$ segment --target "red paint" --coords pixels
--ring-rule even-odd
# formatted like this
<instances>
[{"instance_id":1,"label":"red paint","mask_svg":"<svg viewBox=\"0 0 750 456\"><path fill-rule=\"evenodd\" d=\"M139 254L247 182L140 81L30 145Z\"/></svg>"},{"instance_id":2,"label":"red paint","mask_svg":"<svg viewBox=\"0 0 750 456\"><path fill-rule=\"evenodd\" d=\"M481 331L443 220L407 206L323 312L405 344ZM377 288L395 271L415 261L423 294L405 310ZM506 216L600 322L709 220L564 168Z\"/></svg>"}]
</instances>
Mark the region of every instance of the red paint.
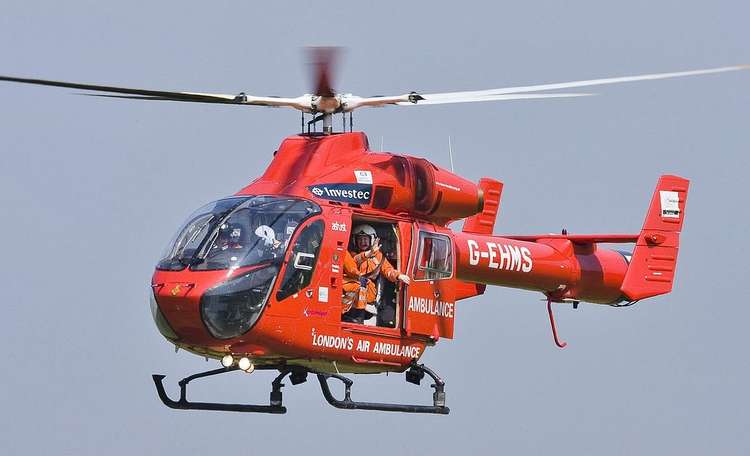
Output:
<instances>
[{"instance_id":1,"label":"red paint","mask_svg":"<svg viewBox=\"0 0 750 456\"><path fill-rule=\"evenodd\" d=\"M401 371L441 338L454 338L454 322L459 310L456 301L483 294L486 284L520 288L544 293L552 301L575 300L607 304L665 293L671 290L688 181L672 176L661 178L642 232L637 235L590 235L493 236L492 232L499 209L502 183L485 177L477 185L423 159L369 150L364 133L346 133L323 136L293 136L284 140L264 174L239 191L236 195L286 195L315 201L323 211L299 224L289 245L294 245L304 228L322 219L325 229L310 285L279 302L276 298L278 279L256 324L243 335L222 341L211 336L200 316L200 298L208 289L257 268L251 267L230 271L156 270L151 281L160 310L178 337L177 344L192 351L218 358L227 353L252 357L255 362L316 363L317 369L362 372ZM398 290L399 311L396 328L376 327L341 322L341 295L343 260L354 219L393 224L398 233L398 268L412 278L412 284ZM327 184L343 184L365 188L370 185L367 201L357 204L331 200L321 188ZM676 191L680 201L677 216L660 217L659 190ZM622 254L598 245L609 242L637 242L631 265ZM444 278L431 278L430 265L436 262L447 270ZM446 228L449 221L467 218L463 233ZM279 276L295 262L288 249ZM450 246L451 256L440 260L440 241ZM355 171L369 172L371 184ZM563 344L557 337L550 306L550 318L558 345ZM432 237L426 248L420 236ZM327 289L328 299L321 299L321 288Z\"/></svg>"}]
</instances>

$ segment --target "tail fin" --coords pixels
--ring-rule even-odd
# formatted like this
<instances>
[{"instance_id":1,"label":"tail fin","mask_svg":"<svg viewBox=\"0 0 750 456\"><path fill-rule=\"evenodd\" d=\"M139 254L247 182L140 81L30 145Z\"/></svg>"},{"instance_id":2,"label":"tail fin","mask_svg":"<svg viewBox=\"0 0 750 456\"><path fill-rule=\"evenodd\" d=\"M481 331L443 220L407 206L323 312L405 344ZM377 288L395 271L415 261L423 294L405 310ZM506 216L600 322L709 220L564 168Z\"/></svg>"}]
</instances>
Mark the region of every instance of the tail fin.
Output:
<instances>
[{"instance_id":1,"label":"tail fin","mask_svg":"<svg viewBox=\"0 0 750 456\"><path fill-rule=\"evenodd\" d=\"M499 181L489 178L482 178L479 182L479 187L482 191L484 200L483 206L483 210L479 213L469 217L465 220L462 231L468 233L492 235L499 210L503 184Z\"/></svg>"},{"instance_id":2,"label":"tail fin","mask_svg":"<svg viewBox=\"0 0 750 456\"><path fill-rule=\"evenodd\" d=\"M621 289L626 298L632 301L668 293L672 290L679 245L679 236L684 220L689 181L678 176L664 175L660 177L628 268Z\"/></svg>"},{"instance_id":3,"label":"tail fin","mask_svg":"<svg viewBox=\"0 0 750 456\"><path fill-rule=\"evenodd\" d=\"M481 212L465 219L462 231L467 233L492 235L499 210L503 186L502 182L489 178L482 178L479 182L479 187L482 191L483 195L483 208ZM463 299L484 294L487 285L477 283L458 281L457 279L455 286L455 298L457 301Z\"/></svg>"}]
</instances>

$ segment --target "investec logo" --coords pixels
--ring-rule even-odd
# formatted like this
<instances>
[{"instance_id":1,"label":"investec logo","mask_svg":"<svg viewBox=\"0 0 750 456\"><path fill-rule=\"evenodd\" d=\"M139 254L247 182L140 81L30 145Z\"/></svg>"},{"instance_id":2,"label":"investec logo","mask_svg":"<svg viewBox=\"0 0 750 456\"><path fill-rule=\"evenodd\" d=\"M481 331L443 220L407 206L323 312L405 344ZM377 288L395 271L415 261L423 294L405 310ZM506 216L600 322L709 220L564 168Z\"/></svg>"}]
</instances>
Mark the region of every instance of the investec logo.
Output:
<instances>
[{"instance_id":1,"label":"investec logo","mask_svg":"<svg viewBox=\"0 0 750 456\"><path fill-rule=\"evenodd\" d=\"M323 187L322 192L324 192L326 196L330 197L341 198L348 198L352 199L365 200L369 201L370 195L370 191L364 191L360 190L348 189L333 188ZM313 189L313 191L318 190L318 193L322 191L319 189Z\"/></svg>"},{"instance_id":2,"label":"investec logo","mask_svg":"<svg viewBox=\"0 0 750 456\"><path fill-rule=\"evenodd\" d=\"M308 187L309 191L317 197L337 201L361 204L364 203L369 203L372 191L372 186L368 184L319 184Z\"/></svg>"}]
</instances>

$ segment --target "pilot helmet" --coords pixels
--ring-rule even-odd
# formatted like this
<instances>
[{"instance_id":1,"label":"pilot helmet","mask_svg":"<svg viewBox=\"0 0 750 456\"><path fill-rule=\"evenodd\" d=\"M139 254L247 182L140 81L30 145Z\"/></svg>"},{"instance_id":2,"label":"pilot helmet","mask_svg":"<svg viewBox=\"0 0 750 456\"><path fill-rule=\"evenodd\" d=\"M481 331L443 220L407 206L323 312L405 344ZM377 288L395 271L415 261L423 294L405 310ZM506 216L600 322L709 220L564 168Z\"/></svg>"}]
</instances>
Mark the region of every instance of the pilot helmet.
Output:
<instances>
[{"instance_id":1,"label":"pilot helmet","mask_svg":"<svg viewBox=\"0 0 750 456\"><path fill-rule=\"evenodd\" d=\"M377 238L377 234L375 230L371 225L367 224L362 224L355 226L352 232L353 237L356 247L358 238L364 236L368 238L370 248L374 245Z\"/></svg>"},{"instance_id":2,"label":"pilot helmet","mask_svg":"<svg viewBox=\"0 0 750 456\"><path fill-rule=\"evenodd\" d=\"M220 226L219 233L219 241L223 243L234 244L240 244L242 236L242 225L235 223L225 223Z\"/></svg>"}]
</instances>

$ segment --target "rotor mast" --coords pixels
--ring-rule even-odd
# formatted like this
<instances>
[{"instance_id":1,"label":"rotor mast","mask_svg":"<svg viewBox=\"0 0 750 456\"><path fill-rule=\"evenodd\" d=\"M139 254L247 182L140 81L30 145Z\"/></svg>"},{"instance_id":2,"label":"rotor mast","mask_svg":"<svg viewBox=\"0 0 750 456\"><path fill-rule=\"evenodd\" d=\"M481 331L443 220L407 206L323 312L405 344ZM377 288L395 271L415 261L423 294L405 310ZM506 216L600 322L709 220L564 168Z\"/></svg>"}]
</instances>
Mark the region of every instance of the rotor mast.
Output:
<instances>
[{"instance_id":1,"label":"rotor mast","mask_svg":"<svg viewBox=\"0 0 750 456\"><path fill-rule=\"evenodd\" d=\"M329 135L333 133L333 113L337 112L342 107L341 99L337 94L333 86L333 76L338 54L340 49L332 47L314 47L308 49L308 54L309 62L313 70L315 91L313 97L312 105L314 109L321 113L323 125L323 133Z\"/></svg>"},{"instance_id":2,"label":"rotor mast","mask_svg":"<svg viewBox=\"0 0 750 456\"><path fill-rule=\"evenodd\" d=\"M309 105L310 108L308 112L312 112L313 118L307 123L308 129L308 134L310 131L310 127L321 121L323 124L323 134L328 135L333 134L333 115L341 112L343 115L341 97L337 95L331 96L321 96L311 95ZM303 130L304 128L304 120L303 122Z\"/></svg>"},{"instance_id":3,"label":"rotor mast","mask_svg":"<svg viewBox=\"0 0 750 456\"><path fill-rule=\"evenodd\" d=\"M323 133L327 135L329 135L333 133L332 119L333 114L329 113L325 113L324 115L323 113Z\"/></svg>"}]
</instances>

